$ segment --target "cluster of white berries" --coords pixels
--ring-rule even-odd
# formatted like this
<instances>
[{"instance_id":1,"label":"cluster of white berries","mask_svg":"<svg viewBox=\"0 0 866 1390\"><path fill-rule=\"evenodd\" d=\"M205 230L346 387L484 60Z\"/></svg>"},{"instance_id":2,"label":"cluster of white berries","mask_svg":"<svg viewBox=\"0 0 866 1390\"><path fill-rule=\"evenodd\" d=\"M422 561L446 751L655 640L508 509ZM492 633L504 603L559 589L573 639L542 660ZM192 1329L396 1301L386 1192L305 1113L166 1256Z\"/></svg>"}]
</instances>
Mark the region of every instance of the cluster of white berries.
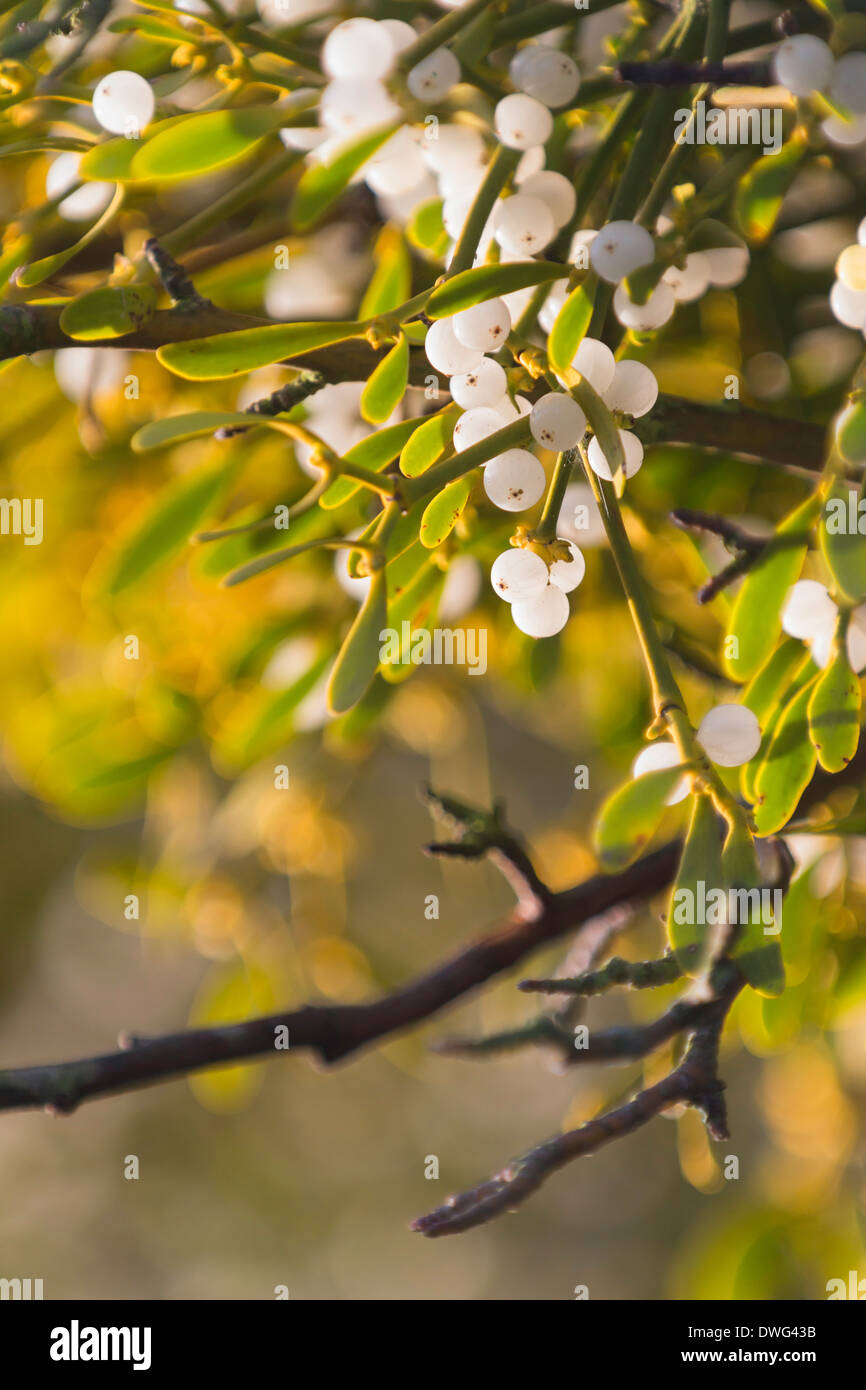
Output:
<instances>
[{"instance_id":1,"label":"cluster of white berries","mask_svg":"<svg viewBox=\"0 0 866 1390\"><path fill-rule=\"evenodd\" d=\"M843 249L836 262L836 279L830 293L830 307L836 319L847 327L860 330L866 338L866 217L859 224L856 243Z\"/></svg>"},{"instance_id":2,"label":"cluster of white berries","mask_svg":"<svg viewBox=\"0 0 866 1390\"><path fill-rule=\"evenodd\" d=\"M789 591L782 612L782 627L787 634L808 644L812 659L819 668L825 668L829 662L839 611L826 586L817 581L807 579L796 582ZM857 674L866 669L866 603L852 610L846 638L848 660L852 670Z\"/></svg>"},{"instance_id":3,"label":"cluster of white berries","mask_svg":"<svg viewBox=\"0 0 866 1390\"><path fill-rule=\"evenodd\" d=\"M842 109L851 119L844 119L834 113L822 121L821 130L831 143L844 146L858 145L866 141L866 53L851 51L836 59L828 44L816 36L803 34L790 37L782 42L773 55L772 70L775 80L798 98L809 98L813 93L826 92L835 106Z\"/></svg>"},{"instance_id":4,"label":"cluster of white berries","mask_svg":"<svg viewBox=\"0 0 866 1390\"><path fill-rule=\"evenodd\" d=\"M136 138L152 119L155 108L155 96L149 84L139 73L127 70L118 70L108 74L100 80L93 92L92 105L94 117L102 128L112 134Z\"/></svg>"}]
</instances>

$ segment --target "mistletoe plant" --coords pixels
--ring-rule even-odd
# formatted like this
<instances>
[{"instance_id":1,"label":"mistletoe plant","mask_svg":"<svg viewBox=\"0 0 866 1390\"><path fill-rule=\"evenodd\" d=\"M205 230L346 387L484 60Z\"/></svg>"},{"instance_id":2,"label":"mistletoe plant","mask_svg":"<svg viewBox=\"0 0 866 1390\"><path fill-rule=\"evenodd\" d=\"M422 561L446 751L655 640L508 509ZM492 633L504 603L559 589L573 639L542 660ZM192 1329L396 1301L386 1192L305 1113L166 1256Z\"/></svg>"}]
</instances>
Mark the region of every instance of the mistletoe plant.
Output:
<instances>
[{"instance_id":1,"label":"mistletoe plant","mask_svg":"<svg viewBox=\"0 0 866 1390\"><path fill-rule=\"evenodd\" d=\"M95 373L109 371L113 353L153 353L183 408L168 413L135 392L131 451L162 458L204 438L222 453L179 475L125 541L102 560L98 591L108 610L170 554L194 541L205 553L209 583L258 586L277 566L332 582L321 552L337 551L339 580L358 612L323 615L308 665L280 706L284 718L324 680L329 715L368 729L413 671L413 647L402 641L396 657L384 659L387 632L433 633L467 556L483 564L512 624L530 640L554 639L568 624L587 570L580 532L599 519L628 605L649 685L651 717L631 775L603 804L594 824L600 869L577 887L552 892L497 809L492 814L430 792L451 837L428 848L434 855L492 858L507 876L517 904L506 923L424 977L366 1004L314 1006L157 1039L128 1038L119 1053L0 1074L0 1107L46 1106L60 1113L97 1096L231 1061L308 1048L328 1063L419 1022L551 942L576 933L570 973L522 985L564 1001L517 1030L443 1045L465 1057L539 1043L567 1065L634 1060L677 1038L682 1044L669 1075L577 1129L543 1143L415 1224L434 1236L478 1225L531 1193L549 1172L667 1110L691 1105L716 1139L727 1135L717 1048L733 1000L749 989L771 999L785 989L785 936L780 905L794 867L785 834L818 828L823 835L857 833L863 811L817 815L831 775L841 784L858 778L861 671L866 668L866 547L861 478L866 463L866 367L835 384L805 415L740 405L737 373L687 399L663 392L646 360L675 329L718 305L744 306L766 272L766 249L797 180L833 165L861 187L866 136L866 27L840 0L798 6L739 28L730 28L729 0L637 0L616 7L605 62L582 73L575 59L585 17L614 7L474 0L443 11L432 5L372 0L333 11L310 0L6 5L0 20L1 153L36 178L49 157L45 201L15 214L5 229L0 349L6 362L52 350L91 422ZM643 559L645 526L729 554L701 587L700 603L719 602L705 689L727 695L693 718ZM232 292L221 302L219 267L267 247L274 281L348 216L372 246L373 272L361 297L341 291L319 313L293 311L317 292L265 293L265 313ZM637 473L669 446L687 446L768 470L763 527L681 505L660 523L641 501ZM610 911L667 889L666 943L657 960L602 962L616 925ZM651 1023L585 1033L585 997L682 982L682 996ZM853 337L866 331L866 219L820 302ZM765 153L760 143L732 143L730 87L748 87L748 105L782 114L782 147ZM257 471L257 496L243 466L263 439L280 442L281 473ZM669 807L680 806L679 839L650 849ZM320 254L348 277L354 249L333 241ZM164 752L146 752L128 775L141 784Z\"/></svg>"}]
</instances>

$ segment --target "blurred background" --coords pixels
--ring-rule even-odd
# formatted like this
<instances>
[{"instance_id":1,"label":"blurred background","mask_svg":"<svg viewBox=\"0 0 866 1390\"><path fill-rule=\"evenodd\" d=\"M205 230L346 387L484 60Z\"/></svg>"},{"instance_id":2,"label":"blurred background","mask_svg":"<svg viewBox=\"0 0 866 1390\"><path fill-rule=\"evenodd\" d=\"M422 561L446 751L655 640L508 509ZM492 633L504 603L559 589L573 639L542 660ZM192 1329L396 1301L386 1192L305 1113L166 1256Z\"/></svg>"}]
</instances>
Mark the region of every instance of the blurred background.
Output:
<instances>
[{"instance_id":1,"label":"blurred background","mask_svg":"<svg viewBox=\"0 0 866 1390\"><path fill-rule=\"evenodd\" d=\"M628 772L650 718L636 644L599 526L577 533L588 567L562 635L536 644L514 630L485 577L514 525L476 496L443 556L442 618L486 631L488 674L433 667L375 687L354 712L329 722L323 681L357 602L357 581L319 552L229 592L217 581L251 554L243 541L191 547L183 527L185 488L203 479L207 520L235 525L309 488L304 458L266 431L222 444L206 438L142 457L128 443L141 424L170 414L248 404L287 378L277 370L237 385L179 382L143 354L76 348L3 364L0 493L44 500L44 541L0 540L0 1057L5 1068L111 1050L121 1029L147 1035L318 1001L353 1002L401 984L491 925L511 906L508 890L489 865L436 863L421 854L434 829L416 793L423 782L483 805L500 796L552 886L565 887L596 871L588 830L601 800ZM818 1299L831 1279L866 1278L866 949L866 837L790 836L798 867L782 934L790 987L775 1001L746 991L728 1020L723 1059L733 1139L711 1146L696 1114L667 1118L558 1174L515 1215L459 1237L426 1242L407 1223L561 1127L572 1127L663 1072L672 1055L663 1049L644 1065L559 1074L540 1049L475 1063L431 1055L433 1039L510 1028L535 1011L515 980L554 971L567 942L431 1024L325 1074L300 1057L212 1073L92 1104L62 1121L34 1113L0 1115L0 1277L43 1278L45 1298L268 1299L283 1284L295 1299L569 1299L584 1285L592 1299ZM656 340L629 349L654 368L663 390L718 404L733 372L746 405L824 423L837 408L864 343L829 312L834 262L862 217L863 148L854 144L804 162L743 286L682 307ZM717 659L731 595L699 609L693 595L721 555L668 524L672 506L700 506L768 530L811 486L802 476L688 448L654 448L628 490L628 526L695 721L727 692ZM289 318L352 316L376 263L383 208L357 186L322 230L302 242L282 232L291 176L187 259L200 291L228 308ZM120 230L82 250L64 277L66 294L100 283L115 251L134 256L150 230L175 226L238 177L231 171L130 204ZM44 207L54 153L0 165L0 212L14 233L22 209ZM655 1016L675 995L670 989L592 1002L592 1026ZM660 953L664 940L661 899L634 916L615 949L635 960ZM363 432L356 385L317 403L340 449ZM623 20L618 7L581 26L580 63L592 70ZM157 71L165 54L134 34L109 38L114 65ZM75 236L56 207L38 221L40 255ZM735 25L775 15L779 6L735 3ZM290 271L273 271L277 238L291 247ZM598 135L595 116L574 132L575 150ZM833 814L856 807L857 789L834 794ZM681 830L682 809L670 809L659 840ZM346 526L366 522L359 500L346 509ZM562 518L589 499L579 483Z\"/></svg>"}]
</instances>

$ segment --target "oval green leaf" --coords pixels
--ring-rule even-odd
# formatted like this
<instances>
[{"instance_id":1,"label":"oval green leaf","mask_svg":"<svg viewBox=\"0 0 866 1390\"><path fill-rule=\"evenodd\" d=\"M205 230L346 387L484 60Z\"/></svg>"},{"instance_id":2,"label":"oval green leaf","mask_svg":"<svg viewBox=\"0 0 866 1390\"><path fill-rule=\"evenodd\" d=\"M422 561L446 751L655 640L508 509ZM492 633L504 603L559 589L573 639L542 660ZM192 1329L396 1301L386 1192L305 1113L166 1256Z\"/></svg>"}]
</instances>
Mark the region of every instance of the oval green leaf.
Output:
<instances>
[{"instance_id":1,"label":"oval green leaf","mask_svg":"<svg viewBox=\"0 0 866 1390\"><path fill-rule=\"evenodd\" d=\"M784 198L792 183L808 147L809 139L804 127L798 127L781 149L758 160L740 182L734 201L734 216L740 230L752 242L763 243L769 238L775 226Z\"/></svg>"},{"instance_id":2,"label":"oval green leaf","mask_svg":"<svg viewBox=\"0 0 866 1390\"><path fill-rule=\"evenodd\" d=\"M449 406L426 420L415 429L403 448L400 457L400 471L407 477L415 477L426 471L445 451L451 442L456 417L459 412L456 407Z\"/></svg>"},{"instance_id":3,"label":"oval green leaf","mask_svg":"<svg viewBox=\"0 0 866 1390\"><path fill-rule=\"evenodd\" d=\"M736 924L736 935L730 954L737 962L751 986L763 995L778 996L784 988L785 980L783 959L777 938L780 921L769 923L764 919L763 884L753 838L744 826L737 824L729 829L722 855L722 872L728 890L731 918Z\"/></svg>"},{"instance_id":4,"label":"oval green leaf","mask_svg":"<svg viewBox=\"0 0 866 1390\"><path fill-rule=\"evenodd\" d=\"M330 710L336 714L344 713L362 698L372 681L379 664L380 647L388 621L387 608L387 587L384 569L380 569L372 576L369 590L339 652L329 680L327 696Z\"/></svg>"},{"instance_id":5,"label":"oval green leaf","mask_svg":"<svg viewBox=\"0 0 866 1390\"><path fill-rule=\"evenodd\" d=\"M133 178L147 181L169 182L196 177L232 163L249 154L264 137L275 132L290 119L284 109L273 107L250 107L207 112L187 117L168 129L149 136L133 157L129 167Z\"/></svg>"},{"instance_id":6,"label":"oval green leaf","mask_svg":"<svg viewBox=\"0 0 866 1390\"><path fill-rule=\"evenodd\" d=\"M755 780L756 804L754 812L755 825L762 836L775 834L787 824L815 770L817 755L809 734L808 709L816 679L812 679L789 702L783 711Z\"/></svg>"},{"instance_id":7,"label":"oval green leaf","mask_svg":"<svg viewBox=\"0 0 866 1390\"><path fill-rule=\"evenodd\" d=\"M376 472L380 472L396 458L421 422L417 417L377 431L350 448L343 457L349 461L358 463ZM319 506L327 511L342 505L353 497L364 485L349 477L336 477L319 499Z\"/></svg>"},{"instance_id":8,"label":"oval green leaf","mask_svg":"<svg viewBox=\"0 0 866 1390\"><path fill-rule=\"evenodd\" d=\"M427 506L423 514L419 533L422 544L429 549L434 549L445 540L459 520L467 502L471 491L471 481L466 477L461 477L448 484Z\"/></svg>"},{"instance_id":9,"label":"oval green leaf","mask_svg":"<svg viewBox=\"0 0 866 1390\"><path fill-rule=\"evenodd\" d=\"M67 305L60 315L60 328L71 338L87 341L121 337L136 330L152 316L156 309L157 293L150 285L130 285L123 287L103 287L84 294Z\"/></svg>"},{"instance_id":10,"label":"oval green leaf","mask_svg":"<svg viewBox=\"0 0 866 1390\"><path fill-rule=\"evenodd\" d=\"M859 741L861 696L859 679L850 668L844 643L832 659L814 686L808 706L809 735L822 768L831 773L839 772L848 764L856 752Z\"/></svg>"},{"instance_id":11,"label":"oval green leaf","mask_svg":"<svg viewBox=\"0 0 866 1390\"><path fill-rule=\"evenodd\" d=\"M391 415L405 394L408 382L409 360L409 347L407 338L401 333L394 345L382 361L378 364L367 382L361 397L360 407L363 418L372 423L381 423Z\"/></svg>"},{"instance_id":12,"label":"oval green leaf","mask_svg":"<svg viewBox=\"0 0 866 1390\"><path fill-rule=\"evenodd\" d=\"M345 189L354 175L400 126L392 123L374 130L345 146L327 163L313 165L306 170L299 181L290 208L290 220L298 230L305 230L312 226Z\"/></svg>"},{"instance_id":13,"label":"oval green leaf","mask_svg":"<svg viewBox=\"0 0 866 1390\"><path fill-rule=\"evenodd\" d=\"M706 953L712 938L711 928L715 920L711 910L717 905L719 892L724 893L721 860L721 834L719 818L710 796L704 792L693 796L692 813L668 910L668 936L670 944L682 969L690 975L699 975L706 965Z\"/></svg>"},{"instance_id":14,"label":"oval green leaf","mask_svg":"<svg viewBox=\"0 0 866 1390\"><path fill-rule=\"evenodd\" d=\"M312 350L364 334L364 326L356 322L322 322L266 325L211 337L170 344L160 348L157 353L158 360L176 375L192 380L214 380L246 373L260 367L301 355Z\"/></svg>"},{"instance_id":15,"label":"oval green leaf","mask_svg":"<svg viewBox=\"0 0 866 1390\"><path fill-rule=\"evenodd\" d=\"M428 316L435 319L452 315L489 299L506 295L525 288L568 277L573 267L552 262L526 261L484 265L459 273L435 289L426 306Z\"/></svg>"},{"instance_id":16,"label":"oval green leaf","mask_svg":"<svg viewBox=\"0 0 866 1390\"><path fill-rule=\"evenodd\" d=\"M410 257L401 229L389 223L380 232L374 248L375 269L358 314L361 319L369 319L388 313L405 302L410 295L412 274Z\"/></svg>"},{"instance_id":17,"label":"oval green leaf","mask_svg":"<svg viewBox=\"0 0 866 1390\"><path fill-rule=\"evenodd\" d=\"M845 597L856 603L866 598L866 505L858 491L837 484L830 492L825 505L820 532L820 543L825 560L837 587Z\"/></svg>"},{"instance_id":18,"label":"oval green leaf","mask_svg":"<svg viewBox=\"0 0 866 1390\"><path fill-rule=\"evenodd\" d=\"M593 839L596 850L604 866L611 869L622 868L639 855L656 830L666 808L666 800L683 774L683 767L675 767L648 772L627 782L609 797L602 807L594 831Z\"/></svg>"},{"instance_id":19,"label":"oval green leaf","mask_svg":"<svg viewBox=\"0 0 866 1390\"><path fill-rule=\"evenodd\" d=\"M582 283L570 293L556 319L548 341L548 354L551 363L556 370L563 371L570 367L580 342L587 333L592 317L597 278L593 272L589 272Z\"/></svg>"}]
</instances>

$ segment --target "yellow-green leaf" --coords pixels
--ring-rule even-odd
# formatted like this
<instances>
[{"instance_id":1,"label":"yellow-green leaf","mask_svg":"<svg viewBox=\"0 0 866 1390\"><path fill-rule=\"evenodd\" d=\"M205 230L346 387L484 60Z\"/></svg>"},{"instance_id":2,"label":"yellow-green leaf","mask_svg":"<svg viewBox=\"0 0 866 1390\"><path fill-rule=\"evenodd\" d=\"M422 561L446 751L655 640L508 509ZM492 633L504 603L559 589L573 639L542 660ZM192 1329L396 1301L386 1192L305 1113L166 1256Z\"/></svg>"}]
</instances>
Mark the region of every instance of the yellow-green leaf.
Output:
<instances>
[{"instance_id":1,"label":"yellow-green leaf","mask_svg":"<svg viewBox=\"0 0 866 1390\"><path fill-rule=\"evenodd\" d=\"M405 393L408 381L409 359L409 346L405 335L401 333L394 345L382 361L378 364L367 382L361 397L361 413L364 419L372 423L381 423L391 415Z\"/></svg>"},{"instance_id":2,"label":"yellow-green leaf","mask_svg":"<svg viewBox=\"0 0 866 1390\"><path fill-rule=\"evenodd\" d=\"M390 137L399 126L393 123L367 133L341 148L334 158L326 163L312 165L304 172L296 188L290 210L291 221L298 230L305 230L312 226L345 189L356 172Z\"/></svg>"},{"instance_id":3,"label":"yellow-green leaf","mask_svg":"<svg viewBox=\"0 0 866 1390\"><path fill-rule=\"evenodd\" d=\"M627 782L608 798L601 809L594 831L594 846L604 866L611 869L622 868L639 855L656 830L665 811L667 799L683 774L683 767L675 767L648 772Z\"/></svg>"},{"instance_id":4,"label":"yellow-green leaf","mask_svg":"<svg viewBox=\"0 0 866 1390\"><path fill-rule=\"evenodd\" d=\"M852 464L861 465L866 461L866 401L859 399L848 405L838 419L836 426L836 444L843 459Z\"/></svg>"},{"instance_id":5,"label":"yellow-green leaf","mask_svg":"<svg viewBox=\"0 0 866 1390\"><path fill-rule=\"evenodd\" d=\"M730 952L753 988L763 995L776 996L782 992L785 983L784 966L776 930L780 925L779 921L765 922L765 893L753 838L744 826L736 824L729 828L722 855L722 872L728 891L732 918L736 923L736 935ZM765 931L765 927L772 927L770 932Z\"/></svg>"},{"instance_id":6,"label":"yellow-green leaf","mask_svg":"<svg viewBox=\"0 0 866 1390\"><path fill-rule=\"evenodd\" d=\"M786 518L746 578L738 594L731 614L729 630L724 643L724 663L727 674L737 681L747 681L755 674L775 645L781 628L780 612L787 592L798 578L807 550L808 532L820 509L820 498L816 493Z\"/></svg>"},{"instance_id":7,"label":"yellow-green leaf","mask_svg":"<svg viewBox=\"0 0 866 1390\"><path fill-rule=\"evenodd\" d=\"M230 377L304 354L315 349L364 334L364 326L356 322L323 321L319 322L268 325L210 337L165 345L158 350L157 357L162 364L177 375L192 380L208 380Z\"/></svg>"},{"instance_id":8,"label":"yellow-green leaf","mask_svg":"<svg viewBox=\"0 0 866 1390\"><path fill-rule=\"evenodd\" d=\"M275 132L290 119L284 109L276 107L248 107L192 114L170 128L149 136L131 159L130 171L134 179L164 182L193 178L230 164L249 154L264 137Z\"/></svg>"},{"instance_id":9,"label":"yellow-green leaf","mask_svg":"<svg viewBox=\"0 0 866 1390\"><path fill-rule=\"evenodd\" d=\"M556 319L548 341L549 360L555 369L565 371L571 364L580 342L586 334L592 317L597 279L594 272L589 272L582 283L570 293Z\"/></svg>"},{"instance_id":10,"label":"yellow-green leaf","mask_svg":"<svg viewBox=\"0 0 866 1390\"><path fill-rule=\"evenodd\" d=\"M721 835L719 819L710 796L704 792L693 797L692 813L668 910L668 936L670 944L682 969L693 976L699 974L704 967L711 926L707 921L707 909L713 906L713 894L724 893L721 860Z\"/></svg>"},{"instance_id":11,"label":"yellow-green leaf","mask_svg":"<svg viewBox=\"0 0 866 1390\"><path fill-rule=\"evenodd\" d=\"M866 504L857 491L837 484L830 493L826 502L820 530L820 543L828 567L838 588L844 596L856 603L866 598Z\"/></svg>"},{"instance_id":12,"label":"yellow-green leaf","mask_svg":"<svg viewBox=\"0 0 866 1390\"><path fill-rule=\"evenodd\" d=\"M157 299L156 289L148 285L131 285L123 287L103 287L89 292L72 301L65 307L60 316L60 328L71 338L87 341L121 337L134 331L149 319L155 311Z\"/></svg>"},{"instance_id":13,"label":"yellow-green leaf","mask_svg":"<svg viewBox=\"0 0 866 1390\"><path fill-rule=\"evenodd\" d=\"M136 156L146 143L144 139L120 136L102 142L92 147L83 155L78 167L78 176L84 181L104 181L123 183L140 181L133 175L132 164ZM148 127L148 140L153 139L189 118L181 114L155 122Z\"/></svg>"},{"instance_id":14,"label":"yellow-green leaf","mask_svg":"<svg viewBox=\"0 0 866 1390\"><path fill-rule=\"evenodd\" d=\"M370 319L389 312L402 304L408 299L411 289L411 261L404 237L400 228L388 223L379 233L373 252L375 269L359 311L360 319Z\"/></svg>"},{"instance_id":15,"label":"yellow-green leaf","mask_svg":"<svg viewBox=\"0 0 866 1390\"><path fill-rule=\"evenodd\" d=\"M798 127L780 150L759 159L746 174L738 186L734 206L735 221L749 241L761 243L767 240L774 229L783 200L791 185L808 148L808 134L803 127Z\"/></svg>"},{"instance_id":16,"label":"yellow-green leaf","mask_svg":"<svg viewBox=\"0 0 866 1390\"><path fill-rule=\"evenodd\" d=\"M346 460L357 463L378 473L396 458L421 421L416 417L377 431L350 448L343 456ZM332 510L342 505L358 492L364 485L349 477L336 477L319 499L319 506L326 510Z\"/></svg>"},{"instance_id":17,"label":"yellow-green leaf","mask_svg":"<svg viewBox=\"0 0 866 1390\"><path fill-rule=\"evenodd\" d=\"M430 501L423 514L420 530L420 538L423 545L429 549L434 549L445 540L459 520L471 492L471 483L468 477L461 477L450 483Z\"/></svg>"},{"instance_id":18,"label":"yellow-green leaf","mask_svg":"<svg viewBox=\"0 0 866 1390\"><path fill-rule=\"evenodd\" d=\"M449 406L423 422L413 433L401 451L400 460L400 471L407 477L415 477L426 471L445 451L451 442L456 418L459 413L457 407Z\"/></svg>"},{"instance_id":19,"label":"yellow-green leaf","mask_svg":"<svg viewBox=\"0 0 866 1390\"><path fill-rule=\"evenodd\" d=\"M442 221L442 210L443 204L441 199L432 199L416 208L407 226L407 236L412 245L436 258L442 257L447 249L449 238Z\"/></svg>"},{"instance_id":20,"label":"yellow-green leaf","mask_svg":"<svg viewBox=\"0 0 866 1390\"><path fill-rule=\"evenodd\" d=\"M821 765L827 772L836 773L848 764L856 752L859 741L861 696L859 679L851 669L843 642L814 686L808 706L809 734Z\"/></svg>"},{"instance_id":21,"label":"yellow-green leaf","mask_svg":"<svg viewBox=\"0 0 866 1390\"><path fill-rule=\"evenodd\" d=\"M787 636L770 655L743 692L740 702L753 712L763 729L772 708L778 703L779 698L788 687L797 670L809 659L802 642Z\"/></svg>"},{"instance_id":22,"label":"yellow-green leaf","mask_svg":"<svg viewBox=\"0 0 866 1390\"><path fill-rule=\"evenodd\" d=\"M387 625L387 589L385 571L380 568L372 577L368 592L339 652L328 683L328 706L334 714L344 713L361 699L372 681L378 666L382 634Z\"/></svg>"},{"instance_id":23,"label":"yellow-green leaf","mask_svg":"<svg viewBox=\"0 0 866 1390\"><path fill-rule=\"evenodd\" d=\"M428 316L435 319L450 316L491 298L501 297L519 290L547 282L568 277L572 270L572 266L540 261L525 261L484 265L459 273L445 282L434 290L426 306Z\"/></svg>"},{"instance_id":24,"label":"yellow-green leaf","mask_svg":"<svg viewBox=\"0 0 866 1390\"><path fill-rule=\"evenodd\" d=\"M789 702L783 711L755 780L756 802L754 814L756 827L762 836L775 834L787 824L815 770L817 755L809 735L808 710L816 678L812 679Z\"/></svg>"},{"instance_id":25,"label":"yellow-green leaf","mask_svg":"<svg viewBox=\"0 0 866 1390\"><path fill-rule=\"evenodd\" d=\"M262 418L239 412L217 411L205 411L185 414L153 421L141 428L133 437L131 442L134 452L143 452L214 432L221 427L241 424L251 426L262 423Z\"/></svg>"}]
</instances>

